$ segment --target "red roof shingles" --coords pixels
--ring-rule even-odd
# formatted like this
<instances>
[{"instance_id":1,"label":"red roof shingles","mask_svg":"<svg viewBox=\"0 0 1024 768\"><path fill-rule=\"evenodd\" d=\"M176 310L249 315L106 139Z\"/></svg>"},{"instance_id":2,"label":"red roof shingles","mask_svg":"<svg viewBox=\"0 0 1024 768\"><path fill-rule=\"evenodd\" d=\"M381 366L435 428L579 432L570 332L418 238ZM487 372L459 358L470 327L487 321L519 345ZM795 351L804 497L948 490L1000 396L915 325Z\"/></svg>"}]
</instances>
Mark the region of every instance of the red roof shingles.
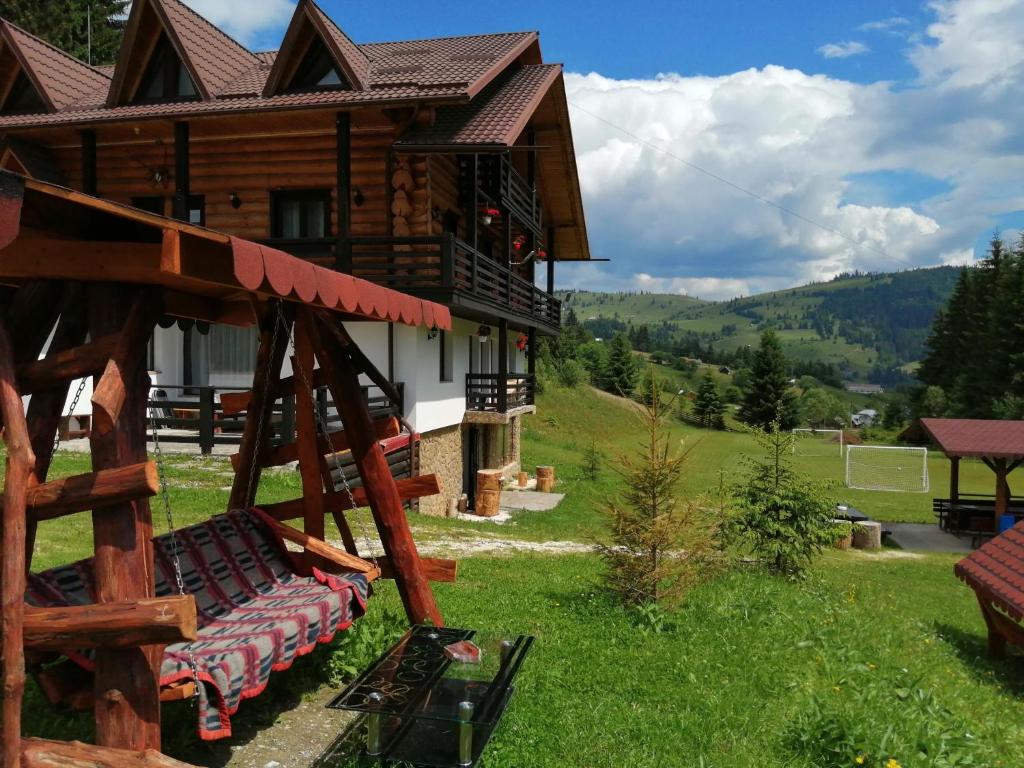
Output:
<instances>
[{"instance_id":1,"label":"red roof shingles","mask_svg":"<svg viewBox=\"0 0 1024 768\"><path fill-rule=\"evenodd\" d=\"M528 65L502 74L469 104L441 107L432 126L414 129L396 142L396 146L414 147L419 146L486 145L509 146L514 143L554 81L561 75L561 65Z\"/></svg>"},{"instance_id":2,"label":"red roof shingles","mask_svg":"<svg viewBox=\"0 0 1024 768\"><path fill-rule=\"evenodd\" d=\"M16 51L16 55L22 60L30 71L29 76L38 83L43 90L43 97L51 103L56 110L63 110L85 99L91 99L95 93L105 96L110 83L110 78L100 71L74 58L48 43L7 21L0 19L0 28L4 37Z\"/></svg>"},{"instance_id":3,"label":"red roof shingles","mask_svg":"<svg viewBox=\"0 0 1024 768\"><path fill-rule=\"evenodd\" d=\"M918 423L947 456L999 458L1015 460L1024 458L1024 421L1000 420L923 418Z\"/></svg>"},{"instance_id":4,"label":"red roof shingles","mask_svg":"<svg viewBox=\"0 0 1024 768\"><path fill-rule=\"evenodd\" d=\"M983 544L974 552L961 560L954 567L955 574L975 590L981 593L1009 615L1019 621L1024 617L1024 521L1014 527Z\"/></svg>"},{"instance_id":5,"label":"red roof shingles","mask_svg":"<svg viewBox=\"0 0 1024 768\"><path fill-rule=\"evenodd\" d=\"M365 61L366 90L329 90L261 96L277 52L251 53L177 0L149 0L164 9L168 21L212 98L204 101L141 104L105 107L110 81L106 74L51 49L64 62L50 56L67 79L78 81L74 89L75 99L51 114L0 116L0 128L100 122L165 116L185 116L231 111L269 110L313 106L350 106L388 101L407 102L421 100L469 100L538 39L535 32L507 33L356 45L325 15L333 43L346 51L346 60L360 69Z\"/></svg>"},{"instance_id":6,"label":"red roof shingles","mask_svg":"<svg viewBox=\"0 0 1024 768\"><path fill-rule=\"evenodd\" d=\"M340 56L345 67L347 75L356 89L365 90L369 85L370 60L363 50L348 37L327 14L322 11L314 2L310 2L309 7L311 12L329 38L328 42Z\"/></svg>"}]
</instances>

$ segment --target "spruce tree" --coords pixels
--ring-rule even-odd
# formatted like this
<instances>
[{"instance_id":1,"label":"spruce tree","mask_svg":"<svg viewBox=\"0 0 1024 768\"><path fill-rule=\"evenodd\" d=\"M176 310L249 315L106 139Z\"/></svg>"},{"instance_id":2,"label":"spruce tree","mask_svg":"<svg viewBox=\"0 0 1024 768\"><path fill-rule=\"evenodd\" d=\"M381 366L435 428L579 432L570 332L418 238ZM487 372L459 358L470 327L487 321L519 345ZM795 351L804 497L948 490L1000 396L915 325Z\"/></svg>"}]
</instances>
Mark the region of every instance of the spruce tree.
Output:
<instances>
[{"instance_id":1,"label":"spruce tree","mask_svg":"<svg viewBox=\"0 0 1024 768\"><path fill-rule=\"evenodd\" d=\"M703 377L694 402L693 412L705 428L720 428L724 425L722 418L725 408L718 394L718 389L710 370L708 370Z\"/></svg>"},{"instance_id":2,"label":"spruce tree","mask_svg":"<svg viewBox=\"0 0 1024 768\"><path fill-rule=\"evenodd\" d=\"M746 424L767 430L775 423L781 430L790 430L798 425L798 410L795 396L789 386L786 361L777 335L770 329L762 334L759 350L755 353L744 395L739 417Z\"/></svg>"},{"instance_id":3,"label":"spruce tree","mask_svg":"<svg viewBox=\"0 0 1024 768\"><path fill-rule=\"evenodd\" d=\"M613 338L609 346L609 354L603 382L603 388L612 393L622 396L629 396L635 390L638 370L637 360L633 354L631 345L625 334L619 332Z\"/></svg>"},{"instance_id":4,"label":"spruce tree","mask_svg":"<svg viewBox=\"0 0 1024 768\"><path fill-rule=\"evenodd\" d=\"M129 0L6 0L2 16L74 57L97 66L114 63L119 52L129 4ZM91 23L91 55L90 50L90 19Z\"/></svg>"}]
</instances>

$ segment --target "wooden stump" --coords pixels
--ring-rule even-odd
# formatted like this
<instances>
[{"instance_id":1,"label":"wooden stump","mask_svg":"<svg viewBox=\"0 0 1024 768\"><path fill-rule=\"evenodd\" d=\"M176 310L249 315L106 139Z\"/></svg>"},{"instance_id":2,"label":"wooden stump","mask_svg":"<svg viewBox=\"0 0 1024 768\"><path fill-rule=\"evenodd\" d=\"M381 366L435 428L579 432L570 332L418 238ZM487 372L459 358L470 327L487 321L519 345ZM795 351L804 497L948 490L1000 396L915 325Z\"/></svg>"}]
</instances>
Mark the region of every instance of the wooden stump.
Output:
<instances>
[{"instance_id":1,"label":"wooden stump","mask_svg":"<svg viewBox=\"0 0 1024 768\"><path fill-rule=\"evenodd\" d=\"M523 471L519 471L517 475L517 482L519 488L526 488L528 484L528 473Z\"/></svg>"},{"instance_id":2,"label":"wooden stump","mask_svg":"<svg viewBox=\"0 0 1024 768\"><path fill-rule=\"evenodd\" d=\"M880 549L882 545L882 528L881 523L873 521L865 521L855 524L853 534L853 546L857 549L866 549L871 550Z\"/></svg>"},{"instance_id":3,"label":"wooden stump","mask_svg":"<svg viewBox=\"0 0 1024 768\"><path fill-rule=\"evenodd\" d=\"M490 469L477 471L475 513L480 516L491 517L497 515L499 510L502 481L502 474L501 470Z\"/></svg>"},{"instance_id":4,"label":"wooden stump","mask_svg":"<svg viewBox=\"0 0 1024 768\"><path fill-rule=\"evenodd\" d=\"M552 492L555 482L555 469L551 466L538 466L536 470L537 486L537 490L541 492Z\"/></svg>"}]
</instances>

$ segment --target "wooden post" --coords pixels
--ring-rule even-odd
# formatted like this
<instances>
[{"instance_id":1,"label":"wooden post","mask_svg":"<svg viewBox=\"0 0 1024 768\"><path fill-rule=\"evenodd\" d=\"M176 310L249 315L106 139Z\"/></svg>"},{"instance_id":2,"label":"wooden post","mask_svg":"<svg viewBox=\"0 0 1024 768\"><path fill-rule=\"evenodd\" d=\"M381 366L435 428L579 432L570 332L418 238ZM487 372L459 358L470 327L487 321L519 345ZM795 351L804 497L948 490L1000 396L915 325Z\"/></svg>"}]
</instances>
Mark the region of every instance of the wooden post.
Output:
<instances>
[{"instance_id":1,"label":"wooden post","mask_svg":"<svg viewBox=\"0 0 1024 768\"><path fill-rule=\"evenodd\" d=\"M992 459L992 464L996 477L995 510L994 531L998 532L999 528L1000 517L1007 512L1009 505L1009 490L1007 480L1008 469L1007 468L1007 459Z\"/></svg>"},{"instance_id":2,"label":"wooden post","mask_svg":"<svg viewBox=\"0 0 1024 768\"><path fill-rule=\"evenodd\" d=\"M468 160L469 190L469 196L466 226L467 240L475 251L478 247L478 238L480 211L479 207L479 154L473 153Z\"/></svg>"},{"instance_id":3,"label":"wooden post","mask_svg":"<svg viewBox=\"0 0 1024 768\"><path fill-rule=\"evenodd\" d=\"M309 326L311 340L326 378L333 400L341 415L350 440L351 450L386 554L395 571L395 579L410 622L417 624L429 621L440 627L444 624L420 560L390 467L378 441L374 439L374 430L359 382L359 372L352 355L334 333L329 318Z\"/></svg>"},{"instance_id":4,"label":"wooden post","mask_svg":"<svg viewBox=\"0 0 1024 768\"><path fill-rule=\"evenodd\" d=\"M26 516L26 500L30 478L35 463L21 398L16 385L13 352L6 328L0 326L0 412L3 418L7 450L1 537L3 557L0 569L0 601L2 605L0 655L2 670L2 721L0 753L1 768L19 768L21 748L21 712L25 680L23 632L26 581L25 556Z\"/></svg>"},{"instance_id":5,"label":"wooden post","mask_svg":"<svg viewBox=\"0 0 1024 768\"><path fill-rule=\"evenodd\" d=\"M528 336L527 372L531 375L536 375L536 327L530 327L527 334Z\"/></svg>"},{"instance_id":6,"label":"wooden post","mask_svg":"<svg viewBox=\"0 0 1024 768\"><path fill-rule=\"evenodd\" d=\"M508 409L508 375L509 371L508 348L508 321L502 317L498 324L499 329L498 348L498 379L497 386L498 390L497 397L499 413L506 413Z\"/></svg>"},{"instance_id":7,"label":"wooden post","mask_svg":"<svg viewBox=\"0 0 1024 768\"><path fill-rule=\"evenodd\" d=\"M82 191L86 194L95 196L97 192L97 144L96 131L92 129L81 130L82 150Z\"/></svg>"},{"instance_id":8,"label":"wooden post","mask_svg":"<svg viewBox=\"0 0 1024 768\"><path fill-rule=\"evenodd\" d=\"M959 500L959 472L960 456L950 456L950 471L949 494L950 503L956 504Z\"/></svg>"},{"instance_id":9,"label":"wooden post","mask_svg":"<svg viewBox=\"0 0 1024 768\"><path fill-rule=\"evenodd\" d=\"M336 239L335 270L351 274L353 268L350 237L351 237L351 210L352 188L351 157L351 116L349 112L339 112L336 117L336 186L338 230Z\"/></svg>"},{"instance_id":10,"label":"wooden post","mask_svg":"<svg viewBox=\"0 0 1024 768\"><path fill-rule=\"evenodd\" d=\"M556 232L554 228L549 228L547 239L547 281L546 292L550 295L554 295L555 285L555 236Z\"/></svg>"},{"instance_id":11,"label":"wooden post","mask_svg":"<svg viewBox=\"0 0 1024 768\"><path fill-rule=\"evenodd\" d=\"M111 393L101 404L94 393L94 413L103 410L111 420L108 431L93 430L90 438L94 472L146 461L145 413L150 379L145 368L146 342L152 332L153 322L140 323L139 312L151 317L149 298L134 288L102 284L89 287L89 332L93 339L124 330L124 336L135 335L137 341L122 357L119 345L117 364L112 362L98 381L94 392ZM101 649L96 651L95 700L96 738L101 746L135 750L160 749L160 705L158 680L162 646L147 646L143 648ZM98 603L129 601L154 596L155 585L152 541L153 531L149 500L140 499L111 506L93 514L96 593ZM109 408L109 403L121 403L113 412Z\"/></svg>"},{"instance_id":12,"label":"wooden post","mask_svg":"<svg viewBox=\"0 0 1024 768\"><path fill-rule=\"evenodd\" d=\"M310 389L313 379L314 353L308 330L312 318L305 312L300 311L296 317L294 334L295 344L295 354L292 359L296 412L296 440L300 474L305 502L304 533L323 540L325 529L324 485L320 469L323 453L319 438L315 411L317 407Z\"/></svg>"},{"instance_id":13,"label":"wooden post","mask_svg":"<svg viewBox=\"0 0 1024 768\"><path fill-rule=\"evenodd\" d=\"M174 123L174 144L175 172L174 179L175 189L173 201L173 217L179 221L189 222L190 195L190 184L189 143L190 136L189 122L182 121Z\"/></svg>"},{"instance_id":14,"label":"wooden post","mask_svg":"<svg viewBox=\"0 0 1024 768\"><path fill-rule=\"evenodd\" d=\"M199 388L199 443L202 455L211 455L214 447L214 388L207 386Z\"/></svg>"},{"instance_id":15,"label":"wooden post","mask_svg":"<svg viewBox=\"0 0 1024 768\"><path fill-rule=\"evenodd\" d=\"M274 403L274 391L280 376L281 367L288 345L288 330L280 327L276 302L270 301L266 306L261 323L261 340L258 352L252 394L246 416L246 421L238 452L239 460L229 500L229 509L246 509L254 503L261 472L260 460L269 439L271 428L270 422Z\"/></svg>"}]
</instances>

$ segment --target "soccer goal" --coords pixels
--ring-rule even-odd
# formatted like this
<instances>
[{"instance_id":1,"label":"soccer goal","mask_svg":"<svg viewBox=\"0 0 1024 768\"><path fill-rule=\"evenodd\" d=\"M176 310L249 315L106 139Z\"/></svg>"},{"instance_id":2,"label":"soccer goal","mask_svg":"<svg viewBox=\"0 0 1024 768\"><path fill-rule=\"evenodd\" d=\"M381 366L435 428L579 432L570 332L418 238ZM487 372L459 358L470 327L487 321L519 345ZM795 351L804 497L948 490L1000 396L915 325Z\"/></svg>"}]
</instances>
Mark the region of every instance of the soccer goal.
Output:
<instances>
[{"instance_id":1,"label":"soccer goal","mask_svg":"<svg viewBox=\"0 0 1024 768\"><path fill-rule=\"evenodd\" d=\"M842 430L832 429L796 428L791 431L795 437L793 448L794 454L809 455L823 455L837 451L841 457L844 451L844 434Z\"/></svg>"},{"instance_id":2,"label":"soccer goal","mask_svg":"<svg viewBox=\"0 0 1024 768\"><path fill-rule=\"evenodd\" d=\"M930 488L926 448L916 447L849 445L846 451L846 485L851 488L879 491L910 492L928 492Z\"/></svg>"}]
</instances>

